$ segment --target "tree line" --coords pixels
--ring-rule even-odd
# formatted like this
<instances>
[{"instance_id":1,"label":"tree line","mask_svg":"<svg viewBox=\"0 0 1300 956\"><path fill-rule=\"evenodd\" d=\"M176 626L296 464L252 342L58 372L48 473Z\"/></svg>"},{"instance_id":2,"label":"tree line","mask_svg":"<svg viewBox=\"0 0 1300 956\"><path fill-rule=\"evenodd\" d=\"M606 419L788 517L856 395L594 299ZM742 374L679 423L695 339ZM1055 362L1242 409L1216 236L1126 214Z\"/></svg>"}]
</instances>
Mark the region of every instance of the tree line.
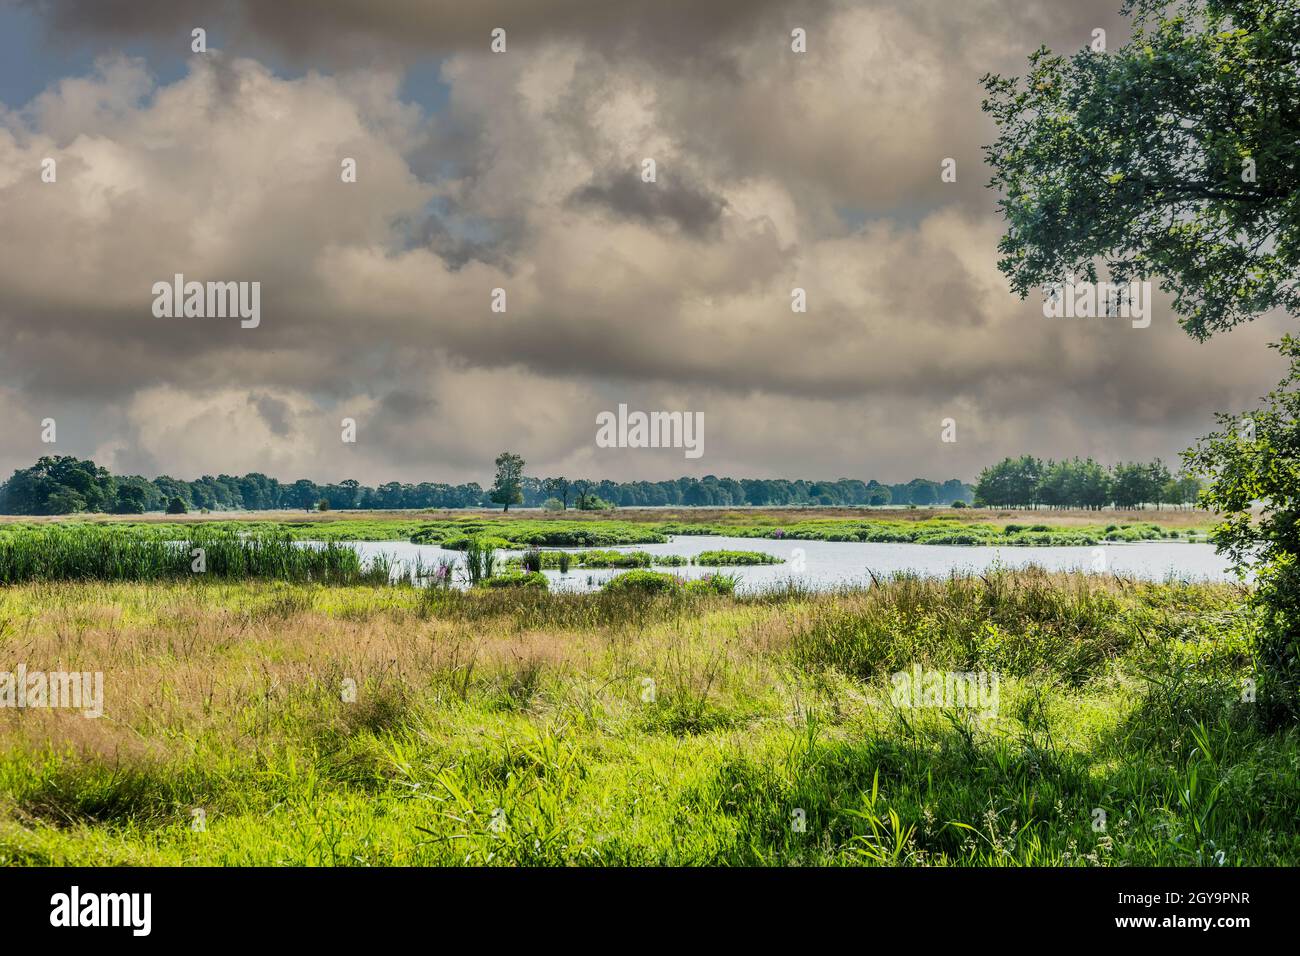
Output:
<instances>
[{"instance_id":1,"label":"tree line","mask_svg":"<svg viewBox=\"0 0 1300 956\"><path fill-rule=\"evenodd\" d=\"M1126 509L1142 508L1147 504L1185 506L1196 503L1201 484L1198 478L1185 474L1173 475L1163 461L1118 463L1109 469L1091 459L1084 460L1044 461L1029 455L1008 458L981 471L974 490L974 501L977 506L1098 510L1107 507Z\"/></svg>"},{"instance_id":2,"label":"tree line","mask_svg":"<svg viewBox=\"0 0 1300 956\"><path fill-rule=\"evenodd\" d=\"M286 483L262 474L204 476L191 482L165 475L152 479L131 475L117 476L92 461L69 456L46 456L28 468L18 469L0 487L0 514L52 515L88 512L130 514L200 510L450 509L487 507L502 503L499 493L473 482L463 484L390 482L372 487L351 479L322 485L306 478ZM562 508L673 506L722 507L752 505L860 506L897 504L925 506L972 500L973 488L954 478L942 483L920 478L894 485L855 479L828 481L720 478L710 475L653 482L524 477L520 459L508 503L538 508L550 501Z\"/></svg>"}]
</instances>

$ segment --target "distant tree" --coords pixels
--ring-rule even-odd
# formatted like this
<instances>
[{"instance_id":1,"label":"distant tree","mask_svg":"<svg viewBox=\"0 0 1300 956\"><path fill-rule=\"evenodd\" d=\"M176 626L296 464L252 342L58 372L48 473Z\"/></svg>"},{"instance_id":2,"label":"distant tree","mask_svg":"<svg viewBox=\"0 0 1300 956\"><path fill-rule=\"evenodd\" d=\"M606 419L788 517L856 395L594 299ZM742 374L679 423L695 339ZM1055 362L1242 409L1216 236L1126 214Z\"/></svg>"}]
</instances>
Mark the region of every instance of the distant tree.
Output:
<instances>
[{"instance_id":1,"label":"distant tree","mask_svg":"<svg viewBox=\"0 0 1300 956\"><path fill-rule=\"evenodd\" d=\"M1092 510L1098 510L1110 504L1112 499L1112 483L1109 475L1103 466L1090 458L1081 462L1076 459L1073 464L1067 490L1067 494L1072 506Z\"/></svg>"},{"instance_id":2,"label":"distant tree","mask_svg":"<svg viewBox=\"0 0 1300 956\"><path fill-rule=\"evenodd\" d=\"M1137 508L1148 499L1148 471L1142 463L1128 463L1122 462L1116 464L1112 471L1112 492L1116 508L1131 509Z\"/></svg>"},{"instance_id":3,"label":"distant tree","mask_svg":"<svg viewBox=\"0 0 1300 956\"><path fill-rule=\"evenodd\" d=\"M870 506L878 507L887 505L891 503L891 493L889 488L873 480L867 485L867 499L866 503Z\"/></svg>"},{"instance_id":4,"label":"distant tree","mask_svg":"<svg viewBox=\"0 0 1300 956\"><path fill-rule=\"evenodd\" d=\"M567 478L560 477L546 479L542 484L544 493L558 499L562 506L561 510L567 510L570 491L570 483Z\"/></svg>"},{"instance_id":5,"label":"distant tree","mask_svg":"<svg viewBox=\"0 0 1300 956\"><path fill-rule=\"evenodd\" d=\"M1196 503L1201 487L1201 482L1196 477L1183 473L1170 480L1165 495L1165 500L1169 501L1180 507L1185 507Z\"/></svg>"},{"instance_id":6,"label":"distant tree","mask_svg":"<svg viewBox=\"0 0 1300 956\"><path fill-rule=\"evenodd\" d=\"M118 487L116 504L113 509L116 514L143 514L146 509L146 494L144 488L136 484L125 484Z\"/></svg>"},{"instance_id":7,"label":"distant tree","mask_svg":"<svg viewBox=\"0 0 1300 956\"><path fill-rule=\"evenodd\" d=\"M80 493L64 488L61 489L49 494L45 500L42 514L57 515L79 513L87 510L87 503Z\"/></svg>"},{"instance_id":8,"label":"distant tree","mask_svg":"<svg viewBox=\"0 0 1300 956\"><path fill-rule=\"evenodd\" d=\"M166 510L167 514L184 514L188 512L184 501L179 497L172 497L169 501Z\"/></svg>"},{"instance_id":9,"label":"distant tree","mask_svg":"<svg viewBox=\"0 0 1300 956\"><path fill-rule=\"evenodd\" d=\"M310 511L320 499L319 491L315 482L305 479L299 479L285 490L283 501L287 507L298 508Z\"/></svg>"},{"instance_id":10,"label":"distant tree","mask_svg":"<svg viewBox=\"0 0 1300 956\"><path fill-rule=\"evenodd\" d=\"M1160 459L1156 459L1147 466L1148 499L1156 504L1158 511L1164 502L1170 500L1167 496L1172 479L1171 473L1168 468Z\"/></svg>"},{"instance_id":11,"label":"distant tree","mask_svg":"<svg viewBox=\"0 0 1300 956\"><path fill-rule=\"evenodd\" d=\"M522 457L507 451L500 454L495 460L496 472L494 483L489 496L492 502L503 505L503 511L507 512L511 504L522 503L523 499L521 484L525 463Z\"/></svg>"},{"instance_id":12,"label":"distant tree","mask_svg":"<svg viewBox=\"0 0 1300 956\"><path fill-rule=\"evenodd\" d=\"M921 506L930 506L937 502L939 495L939 487L935 482L919 478L917 478L908 483L909 495L908 499L909 503Z\"/></svg>"},{"instance_id":13,"label":"distant tree","mask_svg":"<svg viewBox=\"0 0 1300 956\"><path fill-rule=\"evenodd\" d=\"M975 487L975 504L1005 507L1030 507L1036 505L1038 488L1042 478L1043 466L1041 461L1031 456L1026 455L1016 459L1006 458L1001 462L982 471Z\"/></svg>"}]
</instances>

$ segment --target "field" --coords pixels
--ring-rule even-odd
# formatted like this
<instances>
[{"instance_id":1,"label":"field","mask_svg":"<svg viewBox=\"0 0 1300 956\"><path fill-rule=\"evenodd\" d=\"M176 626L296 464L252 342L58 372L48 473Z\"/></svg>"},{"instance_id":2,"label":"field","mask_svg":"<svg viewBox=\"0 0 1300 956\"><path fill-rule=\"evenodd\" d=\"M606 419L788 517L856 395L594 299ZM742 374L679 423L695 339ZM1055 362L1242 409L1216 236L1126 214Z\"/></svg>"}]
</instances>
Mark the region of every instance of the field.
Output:
<instances>
[{"instance_id":1,"label":"field","mask_svg":"<svg viewBox=\"0 0 1300 956\"><path fill-rule=\"evenodd\" d=\"M1300 739L1257 731L1243 682L1252 674L1242 590L1226 585L1143 584L1097 576L1051 576L1033 571L934 581L901 578L869 590L743 598L695 593L573 595L270 581L46 582L0 587L0 646L6 659L37 667L104 673L104 717L57 709L0 709L0 864L225 864L1188 865L1300 863ZM897 698L893 676L913 669L997 674L996 697L976 709Z\"/></svg>"},{"instance_id":2,"label":"field","mask_svg":"<svg viewBox=\"0 0 1300 956\"><path fill-rule=\"evenodd\" d=\"M1204 540L1214 521L1209 513L1194 510L1086 511L1012 511L993 509L814 509L632 509L613 512L475 511L403 512L234 512L177 516L158 515L61 519L0 517L0 542L23 529L90 526L183 539L202 529L211 532L270 534L302 540L341 541L413 541L462 550L476 536L503 548L548 547L604 548L666 541L669 535L721 535L758 538L964 545L1066 546L1155 539Z\"/></svg>"}]
</instances>

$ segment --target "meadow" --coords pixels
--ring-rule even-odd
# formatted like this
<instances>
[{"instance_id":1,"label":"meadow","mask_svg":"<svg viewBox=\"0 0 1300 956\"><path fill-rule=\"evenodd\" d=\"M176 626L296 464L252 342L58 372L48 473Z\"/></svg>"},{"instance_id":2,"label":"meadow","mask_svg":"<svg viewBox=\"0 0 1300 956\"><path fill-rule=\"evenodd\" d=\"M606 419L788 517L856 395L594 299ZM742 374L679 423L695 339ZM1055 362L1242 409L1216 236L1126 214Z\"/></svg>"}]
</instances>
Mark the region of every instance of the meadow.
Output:
<instances>
[{"instance_id":1,"label":"meadow","mask_svg":"<svg viewBox=\"0 0 1300 956\"><path fill-rule=\"evenodd\" d=\"M951 545L1067 546L1168 539L1205 541L1215 520L1205 512L1176 509L1092 512L1060 511L1006 511L994 509L818 509L635 509L612 512L480 512L343 512L321 513L257 512L49 519L0 517L0 543L23 530L37 532L50 527L108 529L128 534L185 540L199 529L215 534L252 534L313 541L407 541L463 551L475 538L498 548L560 547L598 549L668 541L670 535L703 535L804 540Z\"/></svg>"},{"instance_id":2,"label":"meadow","mask_svg":"<svg viewBox=\"0 0 1300 956\"><path fill-rule=\"evenodd\" d=\"M1243 685L1253 672L1243 587L1137 582L1097 575L1051 575L1029 571L925 580L901 576L869 589L813 594L795 588L750 598L695 591L560 594L524 589L452 589L264 580L50 581L0 587L0 649L10 662L104 673L105 716L94 720L60 709L0 709L0 864L1063 865L1293 865L1300 861L1300 738L1260 731ZM916 667L999 676L997 712L907 705L892 696L891 675Z\"/></svg>"}]
</instances>

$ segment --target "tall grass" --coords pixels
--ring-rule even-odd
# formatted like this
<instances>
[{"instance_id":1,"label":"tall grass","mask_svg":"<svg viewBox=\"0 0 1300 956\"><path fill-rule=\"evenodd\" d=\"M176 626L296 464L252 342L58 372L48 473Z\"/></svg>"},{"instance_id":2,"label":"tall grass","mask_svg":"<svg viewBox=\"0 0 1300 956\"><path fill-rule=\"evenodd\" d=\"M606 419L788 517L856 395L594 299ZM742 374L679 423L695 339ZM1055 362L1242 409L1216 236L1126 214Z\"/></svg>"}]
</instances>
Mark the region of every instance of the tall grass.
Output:
<instances>
[{"instance_id":1,"label":"tall grass","mask_svg":"<svg viewBox=\"0 0 1300 956\"><path fill-rule=\"evenodd\" d=\"M153 581L171 579L272 579L295 582L388 584L393 562L382 555L363 563L355 549L337 542L302 544L286 534L272 531L242 535L231 531L192 526L187 540L175 540L144 528L125 530L108 525L52 525L20 529L0 538L0 586L34 582L85 581Z\"/></svg>"},{"instance_id":2,"label":"tall grass","mask_svg":"<svg viewBox=\"0 0 1300 956\"><path fill-rule=\"evenodd\" d=\"M492 577L496 570L497 560L496 548L484 538L475 537L468 540L465 545L465 564L466 574L471 585L476 585L485 580Z\"/></svg>"},{"instance_id":3,"label":"tall grass","mask_svg":"<svg viewBox=\"0 0 1300 956\"><path fill-rule=\"evenodd\" d=\"M0 864L405 865L1294 865L1300 861L1300 734L1262 729L1241 689L1251 670L1248 607L1229 585L1148 584L1098 576L1010 572L930 580L897 576L874 587L814 595L798 589L741 597L673 590L662 594L346 587L248 580L195 589L174 583L36 583L0 589L0 637L30 665L104 671L106 719L89 720L71 711L0 712ZM994 669L1002 679L997 715L893 704L889 672L913 663L942 670ZM192 809L205 809L207 831L190 830Z\"/></svg>"}]
</instances>

